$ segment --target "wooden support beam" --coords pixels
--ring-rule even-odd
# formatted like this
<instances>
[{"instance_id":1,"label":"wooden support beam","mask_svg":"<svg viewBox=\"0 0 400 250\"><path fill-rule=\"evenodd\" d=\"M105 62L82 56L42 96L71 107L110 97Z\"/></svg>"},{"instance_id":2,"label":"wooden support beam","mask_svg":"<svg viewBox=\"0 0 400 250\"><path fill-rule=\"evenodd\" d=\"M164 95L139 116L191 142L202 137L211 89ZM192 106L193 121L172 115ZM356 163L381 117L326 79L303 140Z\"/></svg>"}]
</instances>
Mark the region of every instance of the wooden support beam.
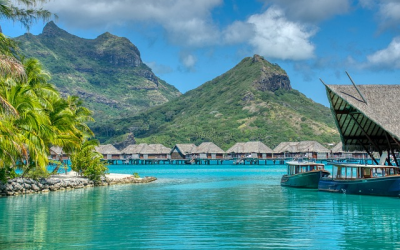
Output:
<instances>
[{"instance_id":1,"label":"wooden support beam","mask_svg":"<svg viewBox=\"0 0 400 250\"><path fill-rule=\"evenodd\" d=\"M376 164L376 165L380 165L379 164L377 161L365 146L359 139L358 142L360 145L361 145L371 158Z\"/></svg>"},{"instance_id":2,"label":"wooden support beam","mask_svg":"<svg viewBox=\"0 0 400 250\"><path fill-rule=\"evenodd\" d=\"M392 165L390 161L390 153L391 152L394 158L396 166L399 166L397 159L394 153L394 149L391 146L390 140L389 139L388 134L385 130L384 134L385 132L385 136L388 143L389 148L388 152L389 158L388 162L390 164L388 165ZM389 149L390 151L389 153Z\"/></svg>"},{"instance_id":3,"label":"wooden support beam","mask_svg":"<svg viewBox=\"0 0 400 250\"><path fill-rule=\"evenodd\" d=\"M372 140L368 134L361 126L357 120L351 115L350 116L354 121L360 128L361 130L368 139L378 150L380 155L382 155L382 151L379 146L375 143L376 142Z\"/></svg>"}]
</instances>

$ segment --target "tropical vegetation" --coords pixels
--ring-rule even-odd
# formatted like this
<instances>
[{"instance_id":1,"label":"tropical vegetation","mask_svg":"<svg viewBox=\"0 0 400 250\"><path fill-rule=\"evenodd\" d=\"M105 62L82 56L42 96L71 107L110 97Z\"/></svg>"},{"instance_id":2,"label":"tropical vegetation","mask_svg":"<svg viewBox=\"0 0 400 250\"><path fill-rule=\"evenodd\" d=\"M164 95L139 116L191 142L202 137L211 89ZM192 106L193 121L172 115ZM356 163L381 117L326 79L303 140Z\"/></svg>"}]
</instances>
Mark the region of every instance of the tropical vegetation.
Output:
<instances>
[{"instance_id":1,"label":"tropical vegetation","mask_svg":"<svg viewBox=\"0 0 400 250\"><path fill-rule=\"evenodd\" d=\"M64 152L71 155L73 168L78 169L84 175L92 179L98 179L106 170L105 165L100 161L98 153L96 153L93 145L98 145L98 141L89 139L94 136L87 123L93 120L91 111L83 106L79 98L72 96L63 97L50 82L50 75L43 68L39 61L33 58L27 59L20 55L17 47L13 41L1 33L0 38L0 152L0 179L17 177L17 171L24 177L31 177L36 178L49 176L47 169L49 162L49 150L52 145L62 147ZM27 0L20 0L18 6L26 6L27 10L13 5L8 1L0 1L0 13L1 17L20 22L28 28L35 19L48 19L52 14L45 10L32 8L38 3L45 1ZM85 157L79 158L83 153Z\"/></svg>"}]
</instances>

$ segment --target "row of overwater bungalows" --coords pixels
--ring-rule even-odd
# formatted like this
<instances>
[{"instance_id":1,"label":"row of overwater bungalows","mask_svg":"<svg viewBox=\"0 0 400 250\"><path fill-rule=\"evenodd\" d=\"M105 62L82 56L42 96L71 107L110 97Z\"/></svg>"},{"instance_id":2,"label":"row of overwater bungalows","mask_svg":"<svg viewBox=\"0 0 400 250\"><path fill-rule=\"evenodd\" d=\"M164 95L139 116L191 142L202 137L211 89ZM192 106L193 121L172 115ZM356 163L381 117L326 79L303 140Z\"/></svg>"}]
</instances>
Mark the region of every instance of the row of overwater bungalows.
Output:
<instances>
[{"instance_id":1,"label":"row of overwater bungalows","mask_svg":"<svg viewBox=\"0 0 400 250\"><path fill-rule=\"evenodd\" d=\"M119 150L110 144L105 145L101 145L95 149L103 155L105 160L154 159L186 160L199 159L216 159L214 160L247 158L258 159L276 159L297 158L304 157L318 159L327 159L362 158L366 156L364 152L344 152L340 143L330 150L319 143L315 141L289 142L282 142L273 150L261 142L257 141L253 142L237 143L226 151L223 150L212 142L205 142L197 146L194 144L176 144L172 149L160 144L145 144L145 143L130 145L123 150ZM65 160L69 157L64 153L60 147L53 147L50 149L51 159L60 160Z\"/></svg>"}]
</instances>

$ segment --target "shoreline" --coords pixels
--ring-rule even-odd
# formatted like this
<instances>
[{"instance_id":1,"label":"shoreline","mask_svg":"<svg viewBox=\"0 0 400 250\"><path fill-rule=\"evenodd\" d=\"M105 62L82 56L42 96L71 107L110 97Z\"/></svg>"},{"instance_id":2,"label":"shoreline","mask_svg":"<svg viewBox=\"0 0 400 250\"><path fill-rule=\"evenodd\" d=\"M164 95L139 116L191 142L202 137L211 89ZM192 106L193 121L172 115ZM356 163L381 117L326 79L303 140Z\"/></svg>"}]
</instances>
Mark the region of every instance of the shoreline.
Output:
<instances>
[{"instance_id":1,"label":"shoreline","mask_svg":"<svg viewBox=\"0 0 400 250\"><path fill-rule=\"evenodd\" d=\"M140 184L149 183L158 179L154 177L135 178L133 175L127 174L114 174L116 173L107 174L105 178L98 182L92 181L85 177L78 176L75 172L71 171L65 175L61 174L52 176L48 178L43 178L36 180L29 178L15 178L4 183L0 180L0 197L15 196L29 194L37 194L58 191L65 191L84 188L88 188L102 186L106 186L128 184Z\"/></svg>"}]
</instances>

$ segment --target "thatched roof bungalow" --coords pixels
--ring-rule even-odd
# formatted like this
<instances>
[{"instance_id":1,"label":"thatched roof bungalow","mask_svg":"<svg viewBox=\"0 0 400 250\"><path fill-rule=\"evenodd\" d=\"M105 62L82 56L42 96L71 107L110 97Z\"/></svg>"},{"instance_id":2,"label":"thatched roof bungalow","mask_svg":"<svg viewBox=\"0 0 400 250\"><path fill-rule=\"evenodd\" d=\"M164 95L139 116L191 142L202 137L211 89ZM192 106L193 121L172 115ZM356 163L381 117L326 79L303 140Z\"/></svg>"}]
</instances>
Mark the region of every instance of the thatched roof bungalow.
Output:
<instances>
[{"instance_id":1,"label":"thatched roof bungalow","mask_svg":"<svg viewBox=\"0 0 400 250\"><path fill-rule=\"evenodd\" d=\"M146 144L142 149L140 152L140 158L143 159L169 159L170 157L170 155L171 149L161 144Z\"/></svg>"},{"instance_id":2,"label":"thatched roof bungalow","mask_svg":"<svg viewBox=\"0 0 400 250\"><path fill-rule=\"evenodd\" d=\"M342 142L339 142L338 144L334 146L331 150L331 157L334 158L346 158L361 159L366 157L367 155L367 153L363 151L351 151L345 150L344 151Z\"/></svg>"},{"instance_id":3,"label":"thatched roof bungalow","mask_svg":"<svg viewBox=\"0 0 400 250\"><path fill-rule=\"evenodd\" d=\"M394 150L400 150L400 111L400 85L357 85L325 85L327 93L334 119L340 134L341 140L345 148L351 150L363 150L367 152L373 157L372 152L375 151L382 155L384 151L388 151L394 156Z\"/></svg>"},{"instance_id":4,"label":"thatched roof bungalow","mask_svg":"<svg viewBox=\"0 0 400 250\"><path fill-rule=\"evenodd\" d=\"M319 143L315 141L302 141L300 142L283 142L278 145L274 150L275 154L276 154L282 157L304 157L304 156L321 159L326 159L330 150L329 150Z\"/></svg>"},{"instance_id":5,"label":"thatched roof bungalow","mask_svg":"<svg viewBox=\"0 0 400 250\"><path fill-rule=\"evenodd\" d=\"M112 145L110 144L106 144L108 145L101 145L97 147L96 146L96 151L104 155L104 159L111 160L117 160L122 159L122 155L121 152Z\"/></svg>"},{"instance_id":6,"label":"thatched roof bungalow","mask_svg":"<svg viewBox=\"0 0 400 250\"><path fill-rule=\"evenodd\" d=\"M203 142L197 147L194 153L194 154L197 158L204 159L223 159L224 157L225 151L224 151L212 142Z\"/></svg>"},{"instance_id":7,"label":"thatched roof bungalow","mask_svg":"<svg viewBox=\"0 0 400 250\"><path fill-rule=\"evenodd\" d=\"M63 160L67 160L69 159L68 155L64 152L62 147L57 146L53 146L49 148L50 155L50 159L55 160L61 161Z\"/></svg>"},{"instance_id":8,"label":"thatched roof bungalow","mask_svg":"<svg viewBox=\"0 0 400 250\"><path fill-rule=\"evenodd\" d=\"M171 155L171 159L177 160L184 159L190 159L193 155L197 148L195 144L176 144L172 149L170 153Z\"/></svg>"},{"instance_id":9,"label":"thatched roof bungalow","mask_svg":"<svg viewBox=\"0 0 400 250\"><path fill-rule=\"evenodd\" d=\"M227 150L226 153L230 155L231 157L236 158L250 157L253 158L264 159L271 158L273 154L273 150L261 142L259 141L254 141L256 142L237 143Z\"/></svg>"},{"instance_id":10,"label":"thatched roof bungalow","mask_svg":"<svg viewBox=\"0 0 400 250\"><path fill-rule=\"evenodd\" d=\"M146 144L144 143L140 143L142 144L133 144L129 145L121 151L121 152L126 160L127 159L129 158L132 159L139 159L140 157L140 152L142 151Z\"/></svg>"}]
</instances>

